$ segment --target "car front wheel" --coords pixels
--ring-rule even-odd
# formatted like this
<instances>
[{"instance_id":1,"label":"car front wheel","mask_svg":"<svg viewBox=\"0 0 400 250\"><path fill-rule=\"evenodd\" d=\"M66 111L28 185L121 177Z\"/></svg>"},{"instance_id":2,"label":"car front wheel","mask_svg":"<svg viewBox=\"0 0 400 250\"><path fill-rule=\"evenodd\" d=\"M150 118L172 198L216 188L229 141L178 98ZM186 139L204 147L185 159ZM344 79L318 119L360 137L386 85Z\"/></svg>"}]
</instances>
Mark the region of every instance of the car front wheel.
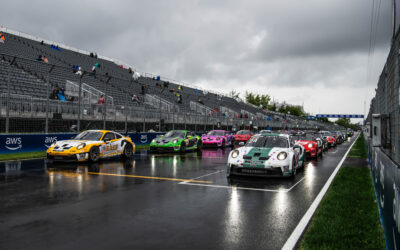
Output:
<instances>
[{"instance_id":1,"label":"car front wheel","mask_svg":"<svg viewBox=\"0 0 400 250\"><path fill-rule=\"evenodd\" d=\"M89 160L92 162L96 162L98 161L100 156L100 152L99 147L95 146L94 146L90 149L89 154Z\"/></svg>"},{"instance_id":2,"label":"car front wheel","mask_svg":"<svg viewBox=\"0 0 400 250\"><path fill-rule=\"evenodd\" d=\"M132 157L133 153L133 148L131 144L127 143L125 147L124 146L123 156L124 158L128 158Z\"/></svg>"}]
</instances>

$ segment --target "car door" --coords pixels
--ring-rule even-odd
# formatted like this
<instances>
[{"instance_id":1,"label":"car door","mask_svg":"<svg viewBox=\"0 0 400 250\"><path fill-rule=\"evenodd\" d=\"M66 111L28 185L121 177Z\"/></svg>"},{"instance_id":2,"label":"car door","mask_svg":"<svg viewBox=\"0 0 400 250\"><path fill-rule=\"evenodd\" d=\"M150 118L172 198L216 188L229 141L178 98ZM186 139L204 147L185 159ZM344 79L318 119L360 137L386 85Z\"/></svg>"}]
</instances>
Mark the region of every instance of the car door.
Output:
<instances>
[{"instance_id":1,"label":"car door","mask_svg":"<svg viewBox=\"0 0 400 250\"><path fill-rule=\"evenodd\" d=\"M115 155L117 152L118 146L118 142L119 140L115 138L115 134L111 132L107 132L103 137L103 142L104 142L101 148L101 152L103 155L103 157L107 157Z\"/></svg>"},{"instance_id":2,"label":"car door","mask_svg":"<svg viewBox=\"0 0 400 250\"><path fill-rule=\"evenodd\" d=\"M193 133L192 132L188 132L187 134L188 142L189 140L188 147L193 147L197 141L197 140Z\"/></svg>"}]
</instances>

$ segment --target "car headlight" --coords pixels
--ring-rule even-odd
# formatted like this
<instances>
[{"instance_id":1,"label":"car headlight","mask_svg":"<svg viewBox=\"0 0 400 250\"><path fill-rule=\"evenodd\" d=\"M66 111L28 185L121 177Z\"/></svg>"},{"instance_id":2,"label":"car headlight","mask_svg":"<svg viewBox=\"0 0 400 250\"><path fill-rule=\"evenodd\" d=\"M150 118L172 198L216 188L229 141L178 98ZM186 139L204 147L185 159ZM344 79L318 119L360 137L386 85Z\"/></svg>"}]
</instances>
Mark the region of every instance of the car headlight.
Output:
<instances>
[{"instance_id":1,"label":"car headlight","mask_svg":"<svg viewBox=\"0 0 400 250\"><path fill-rule=\"evenodd\" d=\"M175 139L172 141L174 144L178 142L178 139Z\"/></svg>"},{"instance_id":2,"label":"car headlight","mask_svg":"<svg viewBox=\"0 0 400 250\"><path fill-rule=\"evenodd\" d=\"M56 144L56 142L53 142L50 146L50 147L54 147Z\"/></svg>"},{"instance_id":3,"label":"car headlight","mask_svg":"<svg viewBox=\"0 0 400 250\"><path fill-rule=\"evenodd\" d=\"M150 142L152 143L156 143L156 139L154 139Z\"/></svg>"},{"instance_id":4,"label":"car headlight","mask_svg":"<svg viewBox=\"0 0 400 250\"><path fill-rule=\"evenodd\" d=\"M307 145L309 148L313 147L313 145L314 144L310 143Z\"/></svg>"},{"instance_id":5,"label":"car headlight","mask_svg":"<svg viewBox=\"0 0 400 250\"><path fill-rule=\"evenodd\" d=\"M237 158L239 155L239 151L238 150L234 150L233 152L232 150L231 157L233 158Z\"/></svg>"},{"instance_id":6,"label":"car headlight","mask_svg":"<svg viewBox=\"0 0 400 250\"><path fill-rule=\"evenodd\" d=\"M82 143L78 145L77 148L78 150L82 149L87 145L84 143Z\"/></svg>"},{"instance_id":7,"label":"car headlight","mask_svg":"<svg viewBox=\"0 0 400 250\"><path fill-rule=\"evenodd\" d=\"M285 160L287 157L287 153L285 152L281 152L277 155L277 159L280 160Z\"/></svg>"}]
</instances>

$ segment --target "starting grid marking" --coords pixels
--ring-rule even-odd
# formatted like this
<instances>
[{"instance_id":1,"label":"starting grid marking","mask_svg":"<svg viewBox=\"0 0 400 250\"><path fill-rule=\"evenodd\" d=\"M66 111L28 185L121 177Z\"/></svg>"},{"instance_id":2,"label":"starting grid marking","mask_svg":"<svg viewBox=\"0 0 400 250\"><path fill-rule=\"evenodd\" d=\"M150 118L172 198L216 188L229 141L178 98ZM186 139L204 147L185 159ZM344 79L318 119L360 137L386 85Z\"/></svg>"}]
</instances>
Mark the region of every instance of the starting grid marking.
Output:
<instances>
[{"instance_id":1,"label":"starting grid marking","mask_svg":"<svg viewBox=\"0 0 400 250\"><path fill-rule=\"evenodd\" d=\"M204 175L191 179L187 181L177 183L182 185L199 186L217 188L231 189L238 190L245 190L258 191L265 192L286 193L291 191L291 190L305 179L305 177L303 177L293 185L289 188L285 189L284 188L276 189L271 189L253 188L239 187L235 186L219 185L205 184L197 183L193 183L194 181L204 177L212 175L222 172L226 170L222 170Z\"/></svg>"},{"instance_id":2,"label":"starting grid marking","mask_svg":"<svg viewBox=\"0 0 400 250\"><path fill-rule=\"evenodd\" d=\"M104 173L92 172L88 172L88 174L95 175L114 176L121 177L138 178L147 179L166 180L174 181L187 182L206 183L212 183L211 181L207 181L191 179L189 179L191 180L174 178L160 177L147 176L129 175L118 174Z\"/></svg>"}]
</instances>

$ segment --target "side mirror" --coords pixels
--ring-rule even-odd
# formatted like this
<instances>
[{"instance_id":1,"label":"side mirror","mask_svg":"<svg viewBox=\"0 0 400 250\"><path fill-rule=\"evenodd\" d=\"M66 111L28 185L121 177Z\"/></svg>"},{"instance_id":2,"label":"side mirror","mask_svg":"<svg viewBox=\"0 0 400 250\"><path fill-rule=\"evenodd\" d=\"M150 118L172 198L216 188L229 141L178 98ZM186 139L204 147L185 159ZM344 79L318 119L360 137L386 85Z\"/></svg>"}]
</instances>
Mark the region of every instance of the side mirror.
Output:
<instances>
[{"instance_id":1,"label":"side mirror","mask_svg":"<svg viewBox=\"0 0 400 250\"><path fill-rule=\"evenodd\" d=\"M245 145L244 142L239 142L238 146L239 145L240 146L244 146Z\"/></svg>"}]
</instances>

